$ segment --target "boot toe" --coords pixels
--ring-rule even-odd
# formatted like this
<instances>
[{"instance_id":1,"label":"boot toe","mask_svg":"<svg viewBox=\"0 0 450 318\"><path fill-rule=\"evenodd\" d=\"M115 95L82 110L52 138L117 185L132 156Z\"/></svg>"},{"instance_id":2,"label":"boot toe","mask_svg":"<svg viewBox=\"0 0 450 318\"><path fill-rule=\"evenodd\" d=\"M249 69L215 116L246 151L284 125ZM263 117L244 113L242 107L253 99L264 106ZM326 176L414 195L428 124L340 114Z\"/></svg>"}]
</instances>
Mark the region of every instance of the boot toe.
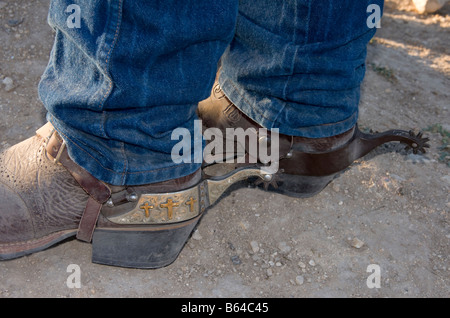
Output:
<instances>
[{"instance_id":1,"label":"boot toe","mask_svg":"<svg viewBox=\"0 0 450 318\"><path fill-rule=\"evenodd\" d=\"M29 216L28 208L20 196L6 185L0 182L0 246L5 244L28 240L34 238L34 232L33 225Z\"/></svg>"}]
</instances>

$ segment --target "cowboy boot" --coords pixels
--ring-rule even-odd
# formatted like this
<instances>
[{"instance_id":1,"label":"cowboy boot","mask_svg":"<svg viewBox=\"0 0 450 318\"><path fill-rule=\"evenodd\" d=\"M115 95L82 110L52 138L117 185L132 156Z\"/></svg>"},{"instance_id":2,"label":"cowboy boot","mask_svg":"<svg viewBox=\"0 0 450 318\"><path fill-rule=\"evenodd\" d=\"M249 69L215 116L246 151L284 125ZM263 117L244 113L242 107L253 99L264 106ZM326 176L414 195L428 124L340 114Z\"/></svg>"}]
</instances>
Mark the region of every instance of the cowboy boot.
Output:
<instances>
[{"instance_id":1,"label":"cowboy boot","mask_svg":"<svg viewBox=\"0 0 450 318\"><path fill-rule=\"evenodd\" d=\"M110 186L96 179L69 158L64 142L50 123L37 131L36 135L0 153L0 260L11 259L43 250L69 237L76 236L80 240L90 242L93 236L93 261L118 266L152 268L164 266L174 261L202 213L189 213L173 212L173 206L182 203L174 200L188 199L175 196L177 192L197 184L202 176L200 170L186 177L143 186L127 187ZM108 218L113 219L133 210L141 213L143 222L115 223ZM150 215L150 209L147 200L155 206ZM190 206L184 205L183 212ZM150 200L147 194L153 194ZM153 210L160 214L155 216Z\"/></svg>"},{"instance_id":2,"label":"cowboy boot","mask_svg":"<svg viewBox=\"0 0 450 318\"><path fill-rule=\"evenodd\" d=\"M0 153L0 260L12 259L43 250L67 238L75 236L79 240L92 243L92 262L115 266L139 268L159 268L172 263L177 257L194 228L208 207L216 202L230 185L250 177L262 177L267 174L257 166L249 166L220 177L210 177L198 170L191 175L162 182L138 186L111 186L98 180L70 159L64 141L49 122L37 131L36 135Z\"/></svg>"},{"instance_id":3,"label":"cowboy boot","mask_svg":"<svg viewBox=\"0 0 450 318\"><path fill-rule=\"evenodd\" d=\"M387 142L398 141L404 143L416 153L425 152L425 148L430 147L427 143L428 138L422 138L422 133L415 135L412 131L390 130L382 133L368 134L361 132L356 125L349 130L336 136L321 138L307 138L295 136L290 136L281 134L277 135L279 155L278 172L257 180L256 184L263 184L266 189L271 188L275 191L295 197L308 197L313 196L321 191L335 178L349 167L355 160L364 156L377 147ZM263 144L270 140L271 133L260 135L261 126L243 113L227 98L216 79L210 97L198 104L197 115L202 119L204 128L219 128L227 139L227 128L235 128L240 127L252 134L257 134L255 140ZM246 149L246 162L250 162L251 156L248 143L237 145L235 149ZM268 163L262 161L263 165ZM261 162L260 157L256 158Z\"/></svg>"}]
</instances>

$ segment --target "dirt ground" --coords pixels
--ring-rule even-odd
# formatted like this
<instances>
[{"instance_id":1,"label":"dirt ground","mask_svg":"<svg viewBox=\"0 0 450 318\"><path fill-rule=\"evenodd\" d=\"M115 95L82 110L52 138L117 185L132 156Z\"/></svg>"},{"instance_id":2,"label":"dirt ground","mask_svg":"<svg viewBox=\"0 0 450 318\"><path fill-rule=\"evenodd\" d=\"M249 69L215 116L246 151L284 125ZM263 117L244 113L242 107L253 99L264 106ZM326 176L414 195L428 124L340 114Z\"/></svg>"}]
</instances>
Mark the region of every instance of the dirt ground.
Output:
<instances>
[{"instance_id":1,"label":"dirt ground","mask_svg":"<svg viewBox=\"0 0 450 318\"><path fill-rule=\"evenodd\" d=\"M165 268L154 270L141 270L110 267L91 263L91 245L72 239L45 251L15 260L0 262L0 297L304 297L450 297L450 226L449 222L450 94L450 4L434 14L418 15L409 0L389 0L378 33L369 46L368 69L363 88L360 110L360 126L380 131L394 128L426 130L431 147L425 156L406 154L395 146L383 147L355 163L353 167L314 198L296 199L250 187L245 187L231 193L209 210L176 261ZM37 95L37 84L48 60L53 34L46 22L48 0L0 0L0 148L6 148L32 135L45 121L45 113ZM80 266L81 288L69 288L67 281L72 272L67 270L70 263ZM377 272L380 279L379 286L373 286Z\"/></svg>"}]
</instances>

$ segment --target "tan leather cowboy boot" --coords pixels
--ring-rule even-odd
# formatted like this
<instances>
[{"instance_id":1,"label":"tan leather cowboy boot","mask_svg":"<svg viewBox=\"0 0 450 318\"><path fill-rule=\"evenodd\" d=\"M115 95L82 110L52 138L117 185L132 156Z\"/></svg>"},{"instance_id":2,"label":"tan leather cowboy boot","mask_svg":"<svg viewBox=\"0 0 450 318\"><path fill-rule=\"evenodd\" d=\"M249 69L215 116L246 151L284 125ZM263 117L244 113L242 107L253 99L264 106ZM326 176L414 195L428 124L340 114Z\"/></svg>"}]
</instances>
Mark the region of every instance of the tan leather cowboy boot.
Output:
<instances>
[{"instance_id":1,"label":"tan leather cowboy boot","mask_svg":"<svg viewBox=\"0 0 450 318\"><path fill-rule=\"evenodd\" d=\"M186 177L144 186L128 187L112 187L96 179L86 171L74 163L69 157L63 141L51 125L47 124L38 131L36 135L0 153L0 260L11 259L42 250L66 238L76 235L78 239L89 242L94 235L94 261L119 266L152 268L166 265L175 259L202 213L197 205L185 205L189 198L170 194L196 185L201 179L200 171ZM130 212L135 213L134 220L122 216ZM182 210L174 211L176 205L184 205ZM111 221L122 217L126 220L115 222ZM199 200L193 193L191 200ZM163 197L160 193L166 193Z\"/></svg>"},{"instance_id":2,"label":"tan leather cowboy boot","mask_svg":"<svg viewBox=\"0 0 450 318\"><path fill-rule=\"evenodd\" d=\"M367 134L360 131L356 125L352 129L339 135L326 138L307 138L280 134L278 138L279 146L279 169L277 174L257 181L264 184L266 189L273 185L274 190L289 195L299 197L308 197L317 194L329 183L353 163L357 159L367 154L381 144L392 141L399 141L408 145L415 152L425 152L429 138L422 138L422 133L416 134L400 130L391 130L383 133ZM257 135L253 140L263 141L268 137L258 135L261 127L237 108L225 95L216 79L210 97L199 103L197 112L203 123L204 128L218 128L223 132L223 136L227 136L226 129L240 127ZM246 149L249 158L248 143L239 146L235 149Z\"/></svg>"},{"instance_id":3,"label":"tan leather cowboy boot","mask_svg":"<svg viewBox=\"0 0 450 318\"><path fill-rule=\"evenodd\" d=\"M11 259L43 250L69 237L75 236L80 240L93 243L92 262L116 266L142 268L156 268L168 265L176 259L192 231L208 207L219 199L222 193L233 183L251 177L263 178L264 174L258 167L250 166L221 177L206 177L200 170L188 176L162 182L140 186L112 186L99 181L70 159L64 141L49 123L37 131L36 135L0 153L0 260Z\"/></svg>"}]
</instances>

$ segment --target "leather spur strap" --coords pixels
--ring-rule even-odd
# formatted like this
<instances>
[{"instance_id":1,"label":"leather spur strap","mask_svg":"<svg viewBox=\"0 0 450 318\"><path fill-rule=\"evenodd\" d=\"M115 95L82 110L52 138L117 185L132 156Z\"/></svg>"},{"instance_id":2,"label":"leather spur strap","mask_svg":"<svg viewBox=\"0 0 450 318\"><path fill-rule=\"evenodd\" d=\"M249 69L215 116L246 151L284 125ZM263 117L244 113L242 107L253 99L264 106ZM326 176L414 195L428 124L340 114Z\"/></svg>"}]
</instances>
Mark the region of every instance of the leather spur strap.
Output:
<instances>
[{"instance_id":1,"label":"leather spur strap","mask_svg":"<svg viewBox=\"0 0 450 318\"><path fill-rule=\"evenodd\" d=\"M89 198L79 224L77 235L77 239L82 241L89 242L92 240L93 233L103 204L108 200L111 195L111 191L108 186L94 177L88 172L70 159L65 143L56 130L54 130L48 140L46 147L47 153L53 158L55 163L60 164L64 166L89 196Z\"/></svg>"}]
</instances>

